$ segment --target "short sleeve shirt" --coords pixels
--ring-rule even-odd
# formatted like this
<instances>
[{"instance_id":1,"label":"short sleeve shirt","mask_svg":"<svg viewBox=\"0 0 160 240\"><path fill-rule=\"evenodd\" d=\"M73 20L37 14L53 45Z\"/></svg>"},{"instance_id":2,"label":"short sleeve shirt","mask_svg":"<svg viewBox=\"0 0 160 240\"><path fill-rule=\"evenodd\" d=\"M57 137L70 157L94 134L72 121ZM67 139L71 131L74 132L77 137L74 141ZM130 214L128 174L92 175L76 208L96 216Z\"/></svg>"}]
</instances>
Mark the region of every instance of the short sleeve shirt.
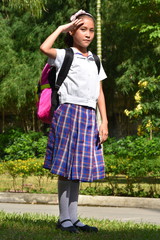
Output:
<instances>
[{"instance_id":1,"label":"short sleeve shirt","mask_svg":"<svg viewBox=\"0 0 160 240\"><path fill-rule=\"evenodd\" d=\"M88 57L83 56L77 49L73 48L72 48L74 52L73 62L72 63L69 71L67 76L61 86L58 92L59 96L59 100L61 104L64 103L69 103L81 105L91 107L95 109L99 94L100 88L100 81L105 79L107 77L103 68L102 64L101 63L99 75L98 73L98 69L93 56L91 52L89 50L88 55ZM53 59L49 58L48 60L48 64L56 66L57 70L57 76L59 72L64 60L65 54L65 50L63 49L56 49L57 53L56 59Z\"/></svg>"}]
</instances>

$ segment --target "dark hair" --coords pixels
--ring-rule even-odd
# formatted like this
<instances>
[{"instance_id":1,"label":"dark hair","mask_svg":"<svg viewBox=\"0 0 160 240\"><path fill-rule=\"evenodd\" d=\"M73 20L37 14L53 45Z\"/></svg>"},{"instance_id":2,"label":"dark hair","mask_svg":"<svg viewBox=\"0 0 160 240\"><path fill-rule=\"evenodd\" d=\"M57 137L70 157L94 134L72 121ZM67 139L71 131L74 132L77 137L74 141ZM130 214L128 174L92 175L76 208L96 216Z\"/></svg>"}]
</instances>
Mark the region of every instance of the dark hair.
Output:
<instances>
[{"instance_id":1,"label":"dark hair","mask_svg":"<svg viewBox=\"0 0 160 240\"><path fill-rule=\"evenodd\" d=\"M67 47L73 47L73 37L68 33L70 32L67 32L65 37L64 41Z\"/></svg>"},{"instance_id":2,"label":"dark hair","mask_svg":"<svg viewBox=\"0 0 160 240\"><path fill-rule=\"evenodd\" d=\"M66 35L64 40L67 47L72 47L73 45L73 38L69 33L69 31ZM95 21L93 17L93 16L85 14L82 14L78 16L77 19L78 19L82 16L86 16L90 17L93 21L95 24Z\"/></svg>"}]
</instances>

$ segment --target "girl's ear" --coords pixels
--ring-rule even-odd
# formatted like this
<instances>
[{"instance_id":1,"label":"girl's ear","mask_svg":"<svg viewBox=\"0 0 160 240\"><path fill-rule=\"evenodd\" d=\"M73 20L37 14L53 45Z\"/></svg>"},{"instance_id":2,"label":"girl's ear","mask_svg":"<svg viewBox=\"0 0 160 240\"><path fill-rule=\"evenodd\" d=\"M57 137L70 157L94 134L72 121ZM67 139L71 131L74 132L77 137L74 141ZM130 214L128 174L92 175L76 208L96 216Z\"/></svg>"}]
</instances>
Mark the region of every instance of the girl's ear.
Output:
<instances>
[{"instance_id":1,"label":"girl's ear","mask_svg":"<svg viewBox=\"0 0 160 240\"><path fill-rule=\"evenodd\" d=\"M74 36L75 33L77 29L70 31L69 32L70 36Z\"/></svg>"},{"instance_id":2,"label":"girl's ear","mask_svg":"<svg viewBox=\"0 0 160 240\"><path fill-rule=\"evenodd\" d=\"M69 31L70 36L73 36L74 32L75 31Z\"/></svg>"}]
</instances>

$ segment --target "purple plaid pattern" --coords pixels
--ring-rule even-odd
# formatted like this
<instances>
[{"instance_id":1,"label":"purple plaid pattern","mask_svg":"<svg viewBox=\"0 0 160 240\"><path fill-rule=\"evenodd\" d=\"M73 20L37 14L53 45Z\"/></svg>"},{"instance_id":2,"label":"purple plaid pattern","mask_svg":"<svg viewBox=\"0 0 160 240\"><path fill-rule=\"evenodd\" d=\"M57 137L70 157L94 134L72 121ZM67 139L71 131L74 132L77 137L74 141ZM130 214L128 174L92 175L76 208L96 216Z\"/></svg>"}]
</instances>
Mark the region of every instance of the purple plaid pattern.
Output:
<instances>
[{"instance_id":1,"label":"purple plaid pattern","mask_svg":"<svg viewBox=\"0 0 160 240\"><path fill-rule=\"evenodd\" d=\"M96 113L94 109L73 104L61 104L58 108L54 113L54 117L53 118L48 140L45 162L44 163L44 168L50 169L51 173L66 177L71 180L78 180L87 182L91 182L95 180L105 178L104 162L101 145L100 146L97 124L96 117Z\"/></svg>"}]
</instances>

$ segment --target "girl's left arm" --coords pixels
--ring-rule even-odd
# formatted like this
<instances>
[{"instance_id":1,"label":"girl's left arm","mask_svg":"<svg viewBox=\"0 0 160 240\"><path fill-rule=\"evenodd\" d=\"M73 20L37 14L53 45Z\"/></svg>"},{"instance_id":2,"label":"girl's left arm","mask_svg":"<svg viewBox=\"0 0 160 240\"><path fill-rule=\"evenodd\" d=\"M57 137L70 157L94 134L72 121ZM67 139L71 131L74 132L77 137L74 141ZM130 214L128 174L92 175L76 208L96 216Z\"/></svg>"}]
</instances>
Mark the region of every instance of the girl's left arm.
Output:
<instances>
[{"instance_id":1,"label":"girl's left arm","mask_svg":"<svg viewBox=\"0 0 160 240\"><path fill-rule=\"evenodd\" d=\"M102 80L100 83L100 93L98 99L98 107L100 112L101 118L101 124L99 128L99 132L101 143L105 142L107 140L108 136L108 122L106 108L105 99L103 90L102 85Z\"/></svg>"}]
</instances>

